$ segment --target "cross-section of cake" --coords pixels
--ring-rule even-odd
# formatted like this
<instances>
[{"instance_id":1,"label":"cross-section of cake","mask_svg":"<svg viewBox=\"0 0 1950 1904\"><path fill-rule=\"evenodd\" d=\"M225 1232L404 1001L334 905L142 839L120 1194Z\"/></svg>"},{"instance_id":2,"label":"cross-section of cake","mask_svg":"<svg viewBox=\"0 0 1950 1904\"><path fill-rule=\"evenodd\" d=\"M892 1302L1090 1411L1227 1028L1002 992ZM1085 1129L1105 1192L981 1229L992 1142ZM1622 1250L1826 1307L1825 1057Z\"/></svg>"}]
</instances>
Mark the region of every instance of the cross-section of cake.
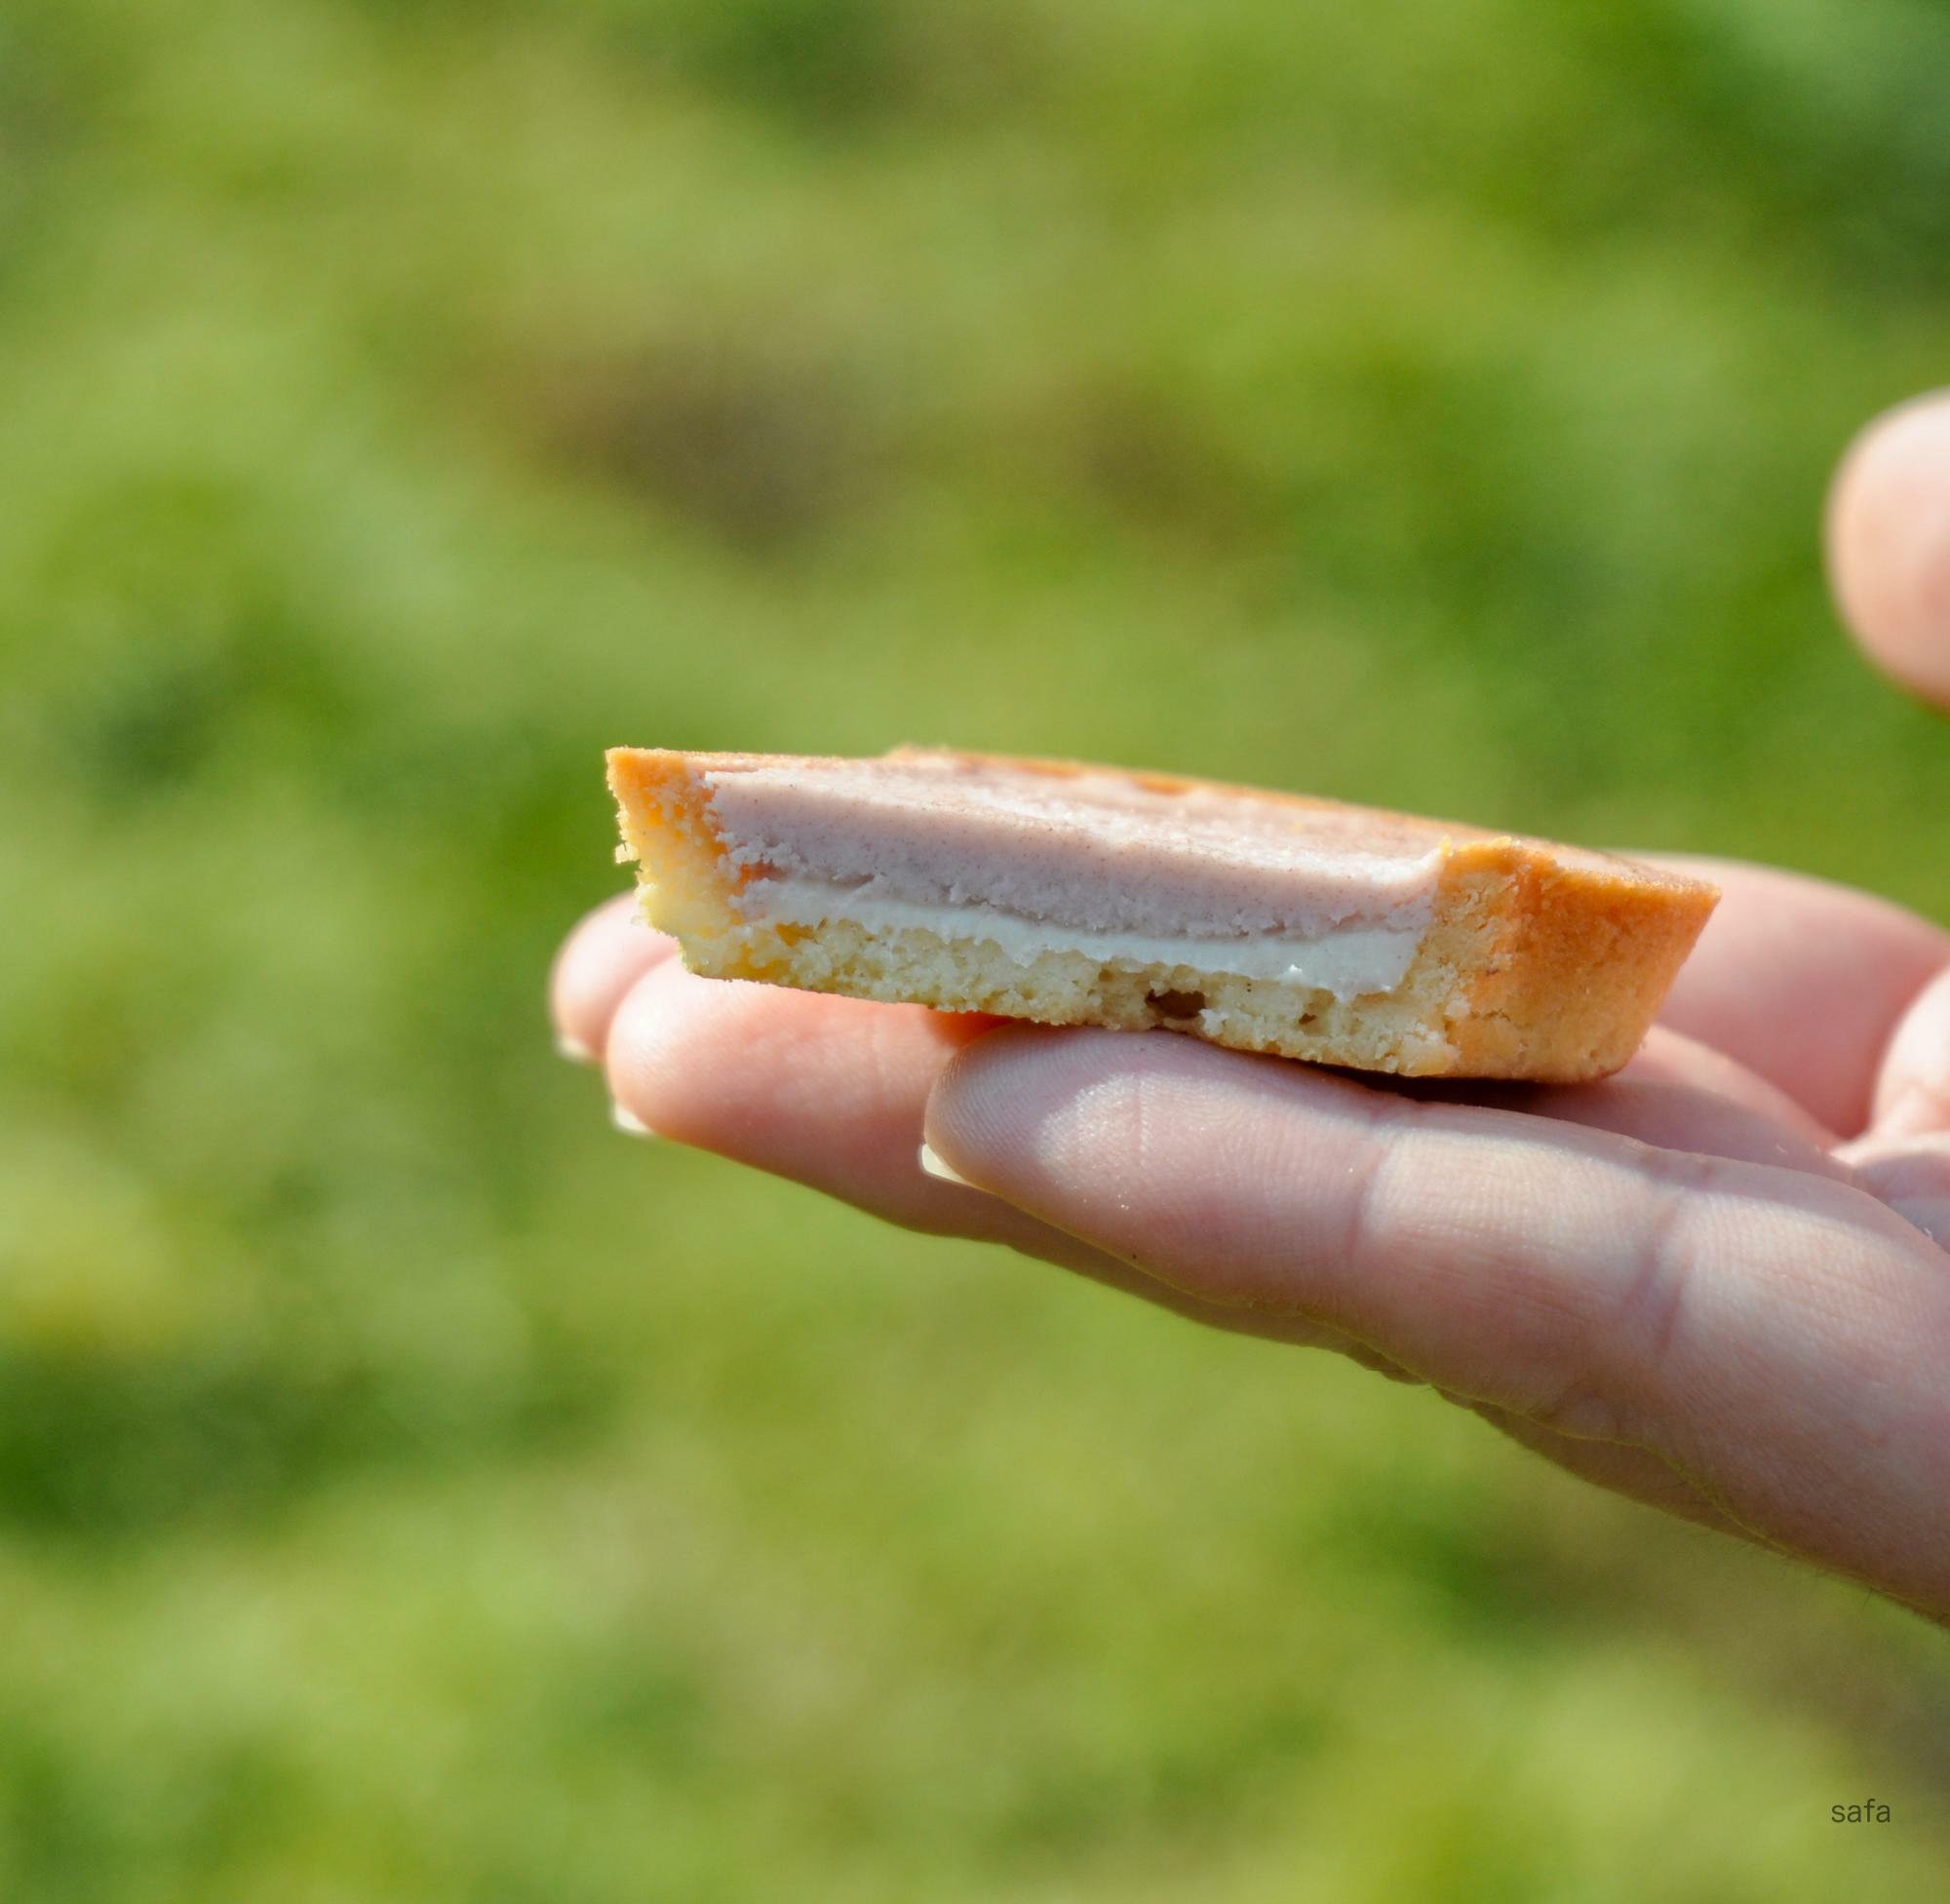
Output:
<instances>
[{"instance_id":1,"label":"cross-section of cake","mask_svg":"<svg viewBox=\"0 0 1950 1904\"><path fill-rule=\"evenodd\" d=\"M1630 1058L1719 896L1709 883L1607 854L1324 799L1076 763L905 748L873 759L616 748L606 757L628 857L637 863L646 920L679 940L685 966L700 974L1059 1024L1172 1029L1239 1049L1404 1074L1581 1080L1606 1075Z\"/></svg>"}]
</instances>

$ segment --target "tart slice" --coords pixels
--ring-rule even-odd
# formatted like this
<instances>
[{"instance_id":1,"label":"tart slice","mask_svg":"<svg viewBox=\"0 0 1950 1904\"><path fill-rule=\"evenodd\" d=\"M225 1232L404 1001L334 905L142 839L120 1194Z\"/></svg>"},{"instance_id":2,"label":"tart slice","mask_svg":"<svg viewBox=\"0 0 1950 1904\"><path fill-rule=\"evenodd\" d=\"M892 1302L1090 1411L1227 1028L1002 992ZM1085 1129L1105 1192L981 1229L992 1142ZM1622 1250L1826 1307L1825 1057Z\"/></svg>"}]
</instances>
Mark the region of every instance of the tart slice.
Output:
<instances>
[{"instance_id":1,"label":"tart slice","mask_svg":"<svg viewBox=\"0 0 1950 1904\"><path fill-rule=\"evenodd\" d=\"M1602 853L1319 798L1078 763L905 748L873 759L616 748L606 758L625 842L618 857L636 861L647 922L679 940L685 967L699 974L1059 1024L1181 1030L1233 1048L1401 1074L1587 1080L1618 1069L1630 1058L1719 896L1709 883Z\"/></svg>"}]
</instances>

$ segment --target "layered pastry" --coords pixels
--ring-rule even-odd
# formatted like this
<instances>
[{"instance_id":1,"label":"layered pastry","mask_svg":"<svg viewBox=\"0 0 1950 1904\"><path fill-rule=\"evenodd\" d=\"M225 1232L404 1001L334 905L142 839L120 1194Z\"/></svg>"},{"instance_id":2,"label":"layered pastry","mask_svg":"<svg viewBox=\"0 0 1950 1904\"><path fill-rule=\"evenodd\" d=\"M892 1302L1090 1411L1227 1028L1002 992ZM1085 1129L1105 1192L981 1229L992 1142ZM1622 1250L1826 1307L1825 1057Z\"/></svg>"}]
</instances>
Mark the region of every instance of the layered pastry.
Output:
<instances>
[{"instance_id":1,"label":"layered pastry","mask_svg":"<svg viewBox=\"0 0 1950 1904\"><path fill-rule=\"evenodd\" d=\"M678 939L685 967L699 974L1057 1024L1179 1030L1237 1049L1402 1074L1587 1080L1628 1061L1719 896L1711 884L1608 854L1319 798L1078 763L905 748L873 759L616 748L607 757L627 859L636 862L647 922Z\"/></svg>"}]
</instances>

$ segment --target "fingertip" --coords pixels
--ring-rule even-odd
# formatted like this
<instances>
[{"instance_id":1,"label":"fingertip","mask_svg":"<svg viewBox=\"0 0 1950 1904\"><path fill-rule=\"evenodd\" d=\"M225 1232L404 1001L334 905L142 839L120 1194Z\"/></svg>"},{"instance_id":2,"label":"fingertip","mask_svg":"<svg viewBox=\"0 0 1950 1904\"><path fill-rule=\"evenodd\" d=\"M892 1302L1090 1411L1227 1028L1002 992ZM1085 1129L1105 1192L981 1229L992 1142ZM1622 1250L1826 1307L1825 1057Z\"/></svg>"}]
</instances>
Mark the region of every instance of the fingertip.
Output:
<instances>
[{"instance_id":1,"label":"fingertip","mask_svg":"<svg viewBox=\"0 0 1950 1904\"><path fill-rule=\"evenodd\" d=\"M549 1007L559 1052L567 1060L589 1064L600 1064L615 1013L630 989L644 973L676 952L675 941L650 929L641 918L635 890L617 895L592 911L571 930L555 956L548 983Z\"/></svg>"},{"instance_id":2,"label":"fingertip","mask_svg":"<svg viewBox=\"0 0 1950 1904\"><path fill-rule=\"evenodd\" d=\"M1830 490L1825 525L1828 571L1841 613L1866 653L1897 681L1933 702L1950 707L1950 390L1920 397L1879 417L1860 433L1844 455Z\"/></svg>"},{"instance_id":3,"label":"fingertip","mask_svg":"<svg viewBox=\"0 0 1950 1904\"><path fill-rule=\"evenodd\" d=\"M1134 1034L1092 1028L1059 1028L1019 1022L1001 1024L959 1046L929 1091L924 1119L925 1144L932 1154L952 1159L990 1159L1012 1169L1026 1147L1044 1134L1053 1113L1105 1073L1098 1060L1112 1054L1135 1057Z\"/></svg>"},{"instance_id":4,"label":"fingertip","mask_svg":"<svg viewBox=\"0 0 1950 1904\"><path fill-rule=\"evenodd\" d=\"M699 1139L687 1102L712 1096L699 1088L707 1081L688 1054L699 1033L710 1036L711 987L723 984L690 975L677 959L657 961L637 976L613 1008L602 1059L612 1105L612 1122L626 1117L659 1133L692 1143Z\"/></svg>"}]
</instances>

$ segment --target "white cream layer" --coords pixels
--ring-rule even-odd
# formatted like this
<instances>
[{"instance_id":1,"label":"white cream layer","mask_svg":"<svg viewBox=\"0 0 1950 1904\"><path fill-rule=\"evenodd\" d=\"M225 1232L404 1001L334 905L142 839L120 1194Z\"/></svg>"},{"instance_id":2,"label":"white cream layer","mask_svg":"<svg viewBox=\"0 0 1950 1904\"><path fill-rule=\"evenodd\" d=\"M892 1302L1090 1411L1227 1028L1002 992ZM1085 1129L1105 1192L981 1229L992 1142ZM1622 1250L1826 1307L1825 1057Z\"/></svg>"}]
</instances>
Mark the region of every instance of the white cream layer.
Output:
<instances>
[{"instance_id":1,"label":"white cream layer","mask_svg":"<svg viewBox=\"0 0 1950 1904\"><path fill-rule=\"evenodd\" d=\"M1159 936L1071 927L1054 921L1029 918L983 903L920 904L868 893L860 887L806 876L756 880L741 896L741 908L752 922L817 926L831 920L849 920L874 933L920 927L945 940L975 940L992 944L1010 961L1026 967L1044 952L1078 952L1107 963L1190 966L1207 972L1268 980L1328 991L1341 1000L1392 990L1401 983L1424 935L1425 923L1342 928L1316 938Z\"/></svg>"}]
</instances>

